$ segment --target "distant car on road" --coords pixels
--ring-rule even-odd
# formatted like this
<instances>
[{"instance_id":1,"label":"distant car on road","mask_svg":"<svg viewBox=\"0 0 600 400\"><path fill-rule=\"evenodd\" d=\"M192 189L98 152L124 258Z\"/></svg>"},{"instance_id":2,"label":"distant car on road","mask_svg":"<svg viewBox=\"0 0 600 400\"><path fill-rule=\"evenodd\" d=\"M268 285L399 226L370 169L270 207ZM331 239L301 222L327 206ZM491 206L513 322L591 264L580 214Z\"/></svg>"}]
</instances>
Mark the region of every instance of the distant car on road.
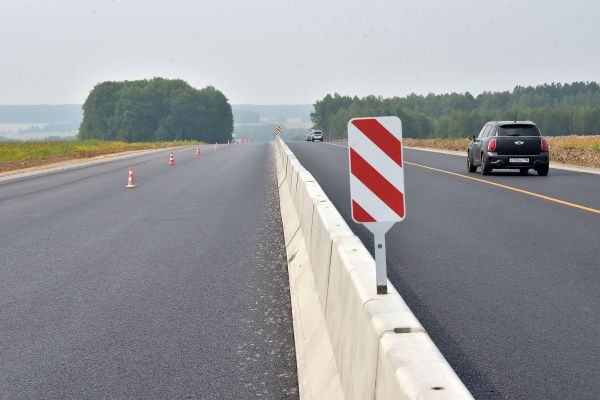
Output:
<instances>
[{"instance_id":1,"label":"distant car on road","mask_svg":"<svg viewBox=\"0 0 600 400\"><path fill-rule=\"evenodd\" d=\"M318 130L314 130L311 135L312 137L311 141L323 141L323 135L322 131Z\"/></svg>"},{"instance_id":2,"label":"distant car on road","mask_svg":"<svg viewBox=\"0 0 600 400\"><path fill-rule=\"evenodd\" d=\"M308 141L312 141L312 131L310 131L305 134L305 140Z\"/></svg>"},{"instance_id":3,"label":"distant car on road","mask_svg":"<svg viewBox=\"0 0 600 400\"><path fill-rule=\"evenodd\" d=\"M549 169L549 145L534 122L528 121L489 121L482 129L477 137L471 135L467 157L467 167L469 172L475 172L479 166L482 175L488 175L494 169L518 169L522 175L526 175L530 169L534 169L540 176L547 176Z\"/></svg>"}]
</instances>

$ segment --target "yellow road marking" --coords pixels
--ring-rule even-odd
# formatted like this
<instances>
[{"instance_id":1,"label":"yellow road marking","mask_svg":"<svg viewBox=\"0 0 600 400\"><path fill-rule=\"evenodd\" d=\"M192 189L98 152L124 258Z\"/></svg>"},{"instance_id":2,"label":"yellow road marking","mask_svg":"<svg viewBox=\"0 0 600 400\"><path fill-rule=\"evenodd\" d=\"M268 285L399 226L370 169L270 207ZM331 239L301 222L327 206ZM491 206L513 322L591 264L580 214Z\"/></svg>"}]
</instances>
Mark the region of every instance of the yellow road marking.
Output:
<instances>
[{"instance_id":1,"label":"yellow road marking","mask_svg":"<svg viewBox=\"0 0 600 400\"><path fill-rule=\"evenodd\" d=\"M405 164L407 164L427 169L452 175L495 186L543 199L564 205L576 208L594 213L600 214L600 210L565 201L551 197L532 192L514 187L501 184L483 179L481 179L462 174L449 171L415 163L404 161Z\"/></svg>"},{"instance_id":2,"label":"yellow road marking","mask_svg":"<svg viewBox=\"0 0 600 400\"><path fill-rule=\"evenodd\" d=\"M600 210L565 201L548 196L543 195L514 187L501 184L483 179L481 179L462 174L449 171L415 163L405 161L403 163L427 169L452 175L495 186L521 193L535 197L540 198L560 204L576 208L593 213L600 214ZM347 146L331 143L326 143L334 146L346 148L347 150Z\"/></svg>"}]
</instances>

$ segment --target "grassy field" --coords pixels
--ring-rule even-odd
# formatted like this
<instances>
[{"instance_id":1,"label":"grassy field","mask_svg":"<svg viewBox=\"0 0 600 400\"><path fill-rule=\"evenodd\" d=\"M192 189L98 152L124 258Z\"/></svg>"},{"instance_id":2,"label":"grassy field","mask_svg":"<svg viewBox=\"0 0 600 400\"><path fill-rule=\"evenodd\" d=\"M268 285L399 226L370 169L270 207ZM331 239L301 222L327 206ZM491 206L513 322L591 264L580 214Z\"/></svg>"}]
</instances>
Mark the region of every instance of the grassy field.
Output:
<instances>
[{"instance_id":1,"label":"grassy field","mask_svg":"<svg viewBox=\"0 0 600 400\"><path fill-rule=\"evenodd\" d=\"M551 162L556 162L566 164L595 168L600 168L600 136L558 136L554 137L546 137L549 143L551 155ZM468 139L457 138L439 139L415 139L405 138L404 143L408 146L460 151L466 151L469 141Z\"/></svg>"},{"instance_id":2,"label":"grassy field","mask_svg":"<svg viewBox=\"0 0 600 400\"><path fill-rule=\"evenodd\" d=\"M23 142L0 142L0 172L8 171L75 159L81 159L116 153L139 150L164 148L192 144L191 142L185 141L159 142L145 142L131 143L91 140L73 141Z\"/></svg>"}]
</instances>

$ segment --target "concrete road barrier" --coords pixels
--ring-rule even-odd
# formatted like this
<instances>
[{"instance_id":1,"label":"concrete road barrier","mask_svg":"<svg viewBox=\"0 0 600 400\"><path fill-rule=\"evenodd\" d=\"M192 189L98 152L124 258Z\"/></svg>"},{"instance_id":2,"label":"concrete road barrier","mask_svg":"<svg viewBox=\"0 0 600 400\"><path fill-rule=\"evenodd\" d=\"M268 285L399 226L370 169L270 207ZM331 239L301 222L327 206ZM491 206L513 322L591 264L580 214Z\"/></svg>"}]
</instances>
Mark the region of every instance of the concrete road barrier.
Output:
<instances>
[{"instance_id":1,"label":"concrete road barrier","mask_svg":"<svg viewBox=\"0 0 600 400\"><path fill-rule=\"evenodd\" d=\"M359 239L353 233L311 174L303 167L282 140L277 138L273 146L274 157L278 180L282 218L287 253L299 379L300 395L302 399L472 399L471 395L449 365L392 284L388 282L389 295L377 295L375 288L375 261Z\"/></svg>"}]
</instances>

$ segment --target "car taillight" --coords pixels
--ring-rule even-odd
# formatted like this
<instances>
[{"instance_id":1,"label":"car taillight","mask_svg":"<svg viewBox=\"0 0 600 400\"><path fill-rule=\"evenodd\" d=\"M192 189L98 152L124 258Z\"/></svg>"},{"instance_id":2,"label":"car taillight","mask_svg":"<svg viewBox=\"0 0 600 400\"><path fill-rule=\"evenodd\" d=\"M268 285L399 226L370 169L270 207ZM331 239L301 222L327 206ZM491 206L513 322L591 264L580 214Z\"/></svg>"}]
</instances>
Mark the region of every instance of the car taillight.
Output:
<instances>
[{"instance_id":1,"label":"car taillight","mask_svg":"<svg viewBox=\"0 0 600 400\"><path fill-rule=\"evenodd\" d=\"M545 152L546 151L548 150L548 145L545 139L543 137L541 140L541 151Z\"/></svg>"},{"instance_id":2,"label":"car taillight","mask_svg":"<svg viewBox=\"0 0 600 400\"><path fill-rule=\"evenodd\" d=\"M492 152L496 150L496 139L491 139L489 143L488 144L488 151L490 151Z\"/></svg>"}]
</instances>

